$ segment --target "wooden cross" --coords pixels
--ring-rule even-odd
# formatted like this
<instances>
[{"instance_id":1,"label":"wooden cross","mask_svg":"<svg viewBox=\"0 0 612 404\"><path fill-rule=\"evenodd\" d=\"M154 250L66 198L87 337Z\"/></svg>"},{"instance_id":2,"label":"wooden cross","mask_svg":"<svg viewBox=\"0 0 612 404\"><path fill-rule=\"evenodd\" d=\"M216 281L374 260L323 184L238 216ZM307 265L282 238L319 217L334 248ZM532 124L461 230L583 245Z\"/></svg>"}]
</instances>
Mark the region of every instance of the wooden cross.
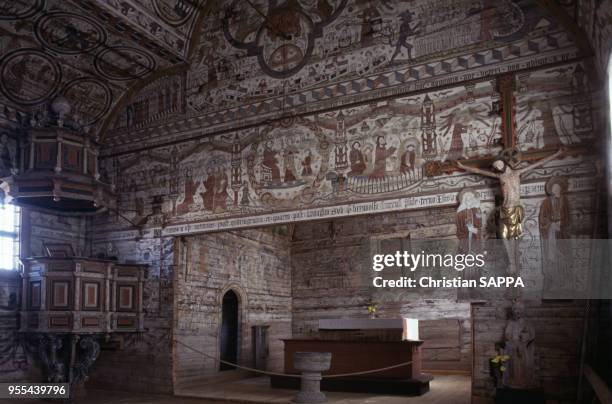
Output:
<instances>
[{"instance_id":1,"label":"wooden cross","mask_svg":"<svg viewBox=\"0 0 612 404\"><path fill-rule=\"evenodd\" d=\"M516 130L515 101L514 93L516 86L514 74L506 74L497 77L497 89L500 94L501 106L501 116L502 120L501 124L502 136L502 142L504 149L513 148L516 146L517 142Z\"/></svg>"},{"instance_id":2,"label":"wooden cross","mask_svg":"<svg viewBox=\"0 0 612 404\"><path fill-rule=\"evenodd\" d=\"M507 73L496 77L497 90L500 96L500 109L502 138L501 143L505 152L509 152L513 150L517 150L518 140L516 124L516 99L514 94L516 89L515 73ZM424 175L428 177L438 176L444 173L449 174L456 171L461 171L448 160L443 162L437 161L430 161L425 164L424 169ZM478 157L461 160L462 163L471 166L481 168L489 168L493 161L499 159L499 155L492 156ZM521 161L525 161L538 160L556 152L557 149L546 148L538 150L521 153L520 157ZM566 155L574 155L583 153L587 150L581 146L575 146L566 152Z\"/></svg>"}]
</instances>

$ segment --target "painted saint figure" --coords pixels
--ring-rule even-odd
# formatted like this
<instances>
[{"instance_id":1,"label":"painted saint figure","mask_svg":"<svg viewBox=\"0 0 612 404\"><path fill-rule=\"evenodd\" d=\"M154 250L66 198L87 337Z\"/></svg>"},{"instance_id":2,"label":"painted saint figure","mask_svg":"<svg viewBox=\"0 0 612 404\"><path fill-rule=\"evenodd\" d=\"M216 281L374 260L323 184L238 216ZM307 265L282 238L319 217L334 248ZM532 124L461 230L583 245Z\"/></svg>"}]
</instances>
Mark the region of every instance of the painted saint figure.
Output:
<instances>
[{"instance_id":1,"label":"painted saint figure","mask_svg":"<svg viewBox=\"0 0 612 404\"><path fill-rule=\"evenodd\" d=\"M374 169L369 177L372 178L384 178L386 174L386 170L387 158L391 156L396 151L396 147L391 147L387 149L386 145L386 141L383 135L379 135L377 138L376 144L374 164Z\"/></svg>"},{"instance_id":2,"label":"painted saint figure","mask_svg":"<svg viewBox=\"0 0 612 404\"><path fill-rule=\"evenodd\" d=\"M456 235L459 240L459 252L463 254L475 251L480 247L476 244L481 240L482 218L480 203L474 191L468 190L463 190L458 197L460 203L457 210L456 221Z\"/></svg>"},{"instance_id":3,"label":"painted saint figure","mask_svg":"<svg viewBox=\"0 0 612 404\"><path fill-rule=\"evenodd\" d=\"M416 150L415 145L411 144L408 144L405 151L402 154L400 160L400 172L403 174L407 173L412 180L416 180L415 176Z\"/></svg>"},{"instance_id":4,"label":"painted saint figure","mask_svg":"<svg viewBox=\"0 0 612 404\"><path fill-rule=\"evenodd\" d=\"M569 212L567 204L567 199L563 193L568 185L560 178L554 177L546 182L546 192L548 196L544 200L540 206L539 219L540 236L544 239L563 239L568 237Z\"/></svg>"},{"instance_id":5,"label":"painted saint figure","mask_svg":"<svg viewBox=\"0 0 612 404\"><path fill-rule=\"evenodd\" d=\"M177 214L181 215L189 212L189 209L193 202L193 197L197 190L199 183L191 176L190 172L185 178L184 190L184 194L181 202L176 206L176 210Z\"/></svg>"},{"instance_id":6,"label":"painted saint figure","mask_svg":"<svg viewBox=\"0 0 612 404\"><path fill-rule=\"evenodd\" d=\"M269 177L271 182L280 182L280 170L278 166L277 156L277 152L273 149L271 147L270 143L266 143L263 153L263 159L262 163L264 170L268 171Z\"/></svg>"},{"instance_id":7,"label":"painted saint figure","mask_svg":"<svg viewBox=\"0 0 612 404\"><path fill-rule=\"evenodd\" d=\"M240 204L244 206L246 206L250 204L249 190L248 182L247 181L243 181L242 186L242 194Z\"/></svg>"},{"instance_id":8,"label":"painted saint figure","mask_svg":"<svg viewBox=\"0 0 612 404\"><path fill-rule=\"evenodd\" d=\"M301 171L302 176L309 176L313 175L312 166L312 154L310 150L308 150L308 153L301 163L302 167L302 173Z\"/></svg>"},{"instance_id":9,"label":"painted saint figure","mask_svg":"<svg viewBox=\"0 0 612 404\"><path fill-rule=\"evenodd\" d=\"M210 211L214 211L214 205L215 189L216 177L212 170L212 166L207 169L208 176L203 182L205 190L202 194L203 204L205 209Z\"/></svg>"},{"instance_id":10,"label":"painted saint figure","mask_svg":"<svg viewBox=\"0 0 612 404\"><path fill-rule=\"evenodd\" d=\"M538 218L542 249L542 259L544 279L544 286L546 290L576 287L575 280L571 270L572 266L572 257L557 240L569 238L569 212L567 200L564 194L567 188L567 183L563 178L555 177L548 180L545 187L547 195L540 207Z\"/></svg>"},{"instance_id":11,"label":"painted saint figure","mask_svg":"<svg viewBox=\"0 0 612 404\"><path fill-rule=\"evenodd\" d=\"M361 151L361 145L359 141L354 141L351 147L351 150L349 154L349 157L351 169L348 175L351 176L362 175L366 168L366 164L363 153Z\"/></svg>"},{"instance_id":12,"label":"painted saint figure","mask_svg":"<svg viewBox=\"0 0 612 404\"><path fill-rule=\"evenodd\" d=\"M228 186L228 178L226 173L223 167L217 167L215 194L214 196L213 211L215 213L219 213L224 212L227 208L227 202L228 194L227 190Z\"/></svg>"},{"instance_id":13,"label":"painted saint figure","mask_svg":"<svg viewBox=\"0 0 612 404\"><path fill-rule=\"evenodd\" d=\"M284 153L283 158L283 162L285 173L284 178L284 182L293 182L297 180L295 173L295 163L294 152L288 148Z\"/></svg>"},{"instance_id":14,"label":"painted saint figure","mask_svg":"<svg viewBox=\"0 0 612 404\"><path fill-rule=\"evenodd\" d=\"M228 191L229 183L225 168L221 166L217 166L215 170L212 166L207 168L207 177L202 183L204 190L200 195L205 210L215 213L221 213L227 210Z\"/></svg>"}]
</instances>

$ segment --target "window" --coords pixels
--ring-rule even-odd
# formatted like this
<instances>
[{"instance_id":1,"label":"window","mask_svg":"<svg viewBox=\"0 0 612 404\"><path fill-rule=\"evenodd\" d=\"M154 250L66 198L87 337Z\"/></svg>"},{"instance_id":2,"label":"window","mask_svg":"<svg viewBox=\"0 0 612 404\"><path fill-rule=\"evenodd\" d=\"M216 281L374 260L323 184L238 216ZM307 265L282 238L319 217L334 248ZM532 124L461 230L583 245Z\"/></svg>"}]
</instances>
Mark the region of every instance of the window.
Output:
<instances>
[{"instance_id":1,"label":"window","mask_svg":"<svg viewBox=\"0 0 612 404\"><path fill-rule=\"evenodd\" d=\"M20 211L18 207L12 204L6 203L0 205L0 270L13 270L18 268L19 260L19 239Z\"/></svg>"}]
</instances>

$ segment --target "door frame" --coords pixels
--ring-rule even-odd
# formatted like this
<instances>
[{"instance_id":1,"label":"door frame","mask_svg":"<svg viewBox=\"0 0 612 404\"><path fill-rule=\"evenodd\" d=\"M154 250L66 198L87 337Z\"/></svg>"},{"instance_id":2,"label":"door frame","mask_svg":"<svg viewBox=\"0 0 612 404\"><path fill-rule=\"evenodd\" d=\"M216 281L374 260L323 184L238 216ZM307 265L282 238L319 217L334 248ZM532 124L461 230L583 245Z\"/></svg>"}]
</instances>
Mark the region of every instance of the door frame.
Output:
<instances>
[{"instance_id":1,"label":"door frame","mask_svg":"<svg viewBox=\"0 0 612 404\"><path fill-rule=\"evenodd\" d=\"M246 292L238 285L233 283L225 286L220 290L217 296L218 309L217 312L217 333L216 344L217 358L221 358L221 353L220 349L221 345L221 336L222 314L223 298L228 291L233 291L237 298L238 307L237 332L237 349L236 362L242 365L244 332L246 328L247 310L246 312L247 302ZM220 361L216 366L217 372L220 372Z\"/></svg>"}]
</instances>

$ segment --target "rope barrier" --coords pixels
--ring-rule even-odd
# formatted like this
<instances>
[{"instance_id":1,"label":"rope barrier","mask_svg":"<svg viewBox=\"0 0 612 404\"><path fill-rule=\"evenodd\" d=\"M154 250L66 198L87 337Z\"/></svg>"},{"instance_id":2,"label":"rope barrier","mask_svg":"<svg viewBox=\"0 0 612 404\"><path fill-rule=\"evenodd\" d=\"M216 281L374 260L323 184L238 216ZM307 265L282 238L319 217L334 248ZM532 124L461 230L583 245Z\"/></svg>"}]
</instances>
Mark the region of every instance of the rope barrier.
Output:
<instances>
[{"instance_id":1,"label":"rope barrier","mask_svg":"<svg viewBox=\"0 0 612 404\"><path fill-rule=\"evenodd\" d=\"M301 375L280 373L278 372L265 371L244 366L238 365L238 364L223 360L217 357L208 354L179 341L174 340L176 343L185 347L199 354L224 364L240 369L249 371L260 374L272 376L279 376L286 377L301 378ZM374 373L397 368L412 364L412 361L406 361L398 364L376 369L349 373L330 375L322 375L323 378L334 378L354 376Z\"/></svg>"}]
</instances>

